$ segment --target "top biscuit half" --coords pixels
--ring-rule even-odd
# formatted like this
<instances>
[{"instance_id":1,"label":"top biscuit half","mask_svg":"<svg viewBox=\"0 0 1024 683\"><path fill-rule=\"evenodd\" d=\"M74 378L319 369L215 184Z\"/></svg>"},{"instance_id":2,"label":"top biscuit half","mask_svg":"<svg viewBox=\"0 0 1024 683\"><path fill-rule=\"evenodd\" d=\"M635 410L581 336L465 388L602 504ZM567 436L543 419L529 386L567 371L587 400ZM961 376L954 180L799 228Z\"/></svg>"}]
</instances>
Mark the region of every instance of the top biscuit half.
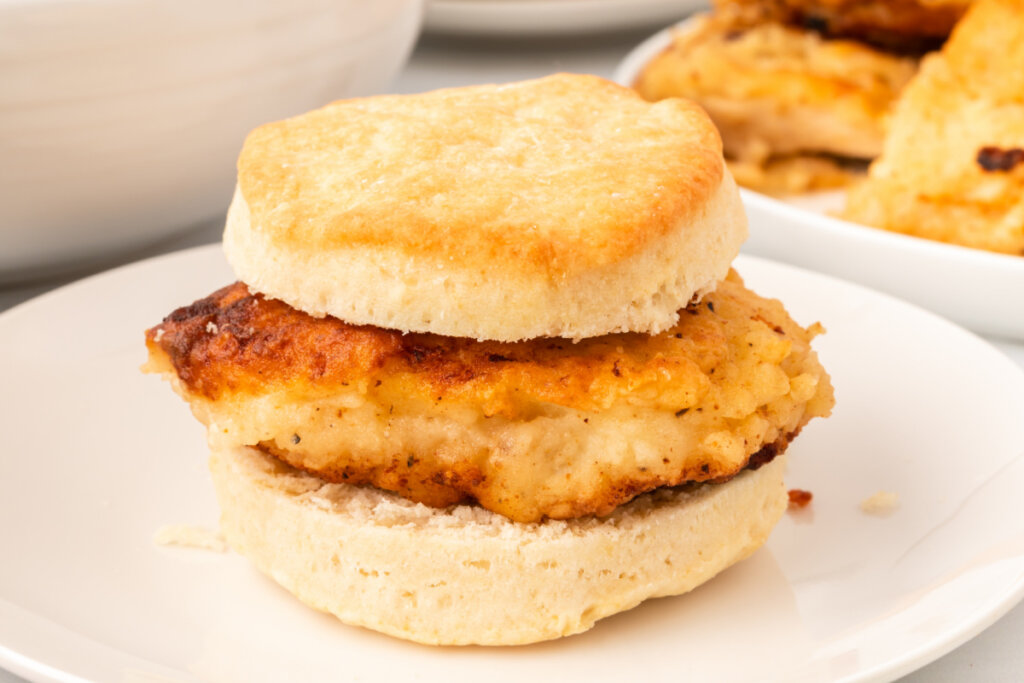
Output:
<instances>
[{"instance_id":1,"label":"top biscuit half","mask_svg":"<svg viewBox=\"0 0 1024 683\"><path fill-rule=\"evenodd\" d=\"M224 238L225 252L238 277L255 290L316 316L332 315L350 323L462 337L508 341L539 337L583 338L624 331L656 333L673 326L679 310L723 279L748 231L738 192L723 164L720 138L710 120L696 105L676 98L648 104L632 91L594 76L557 75L533 81L342 101L295 118L262 126L248 136L238 163L238 187L228 215Z\"/></svg>"}]
</instances>

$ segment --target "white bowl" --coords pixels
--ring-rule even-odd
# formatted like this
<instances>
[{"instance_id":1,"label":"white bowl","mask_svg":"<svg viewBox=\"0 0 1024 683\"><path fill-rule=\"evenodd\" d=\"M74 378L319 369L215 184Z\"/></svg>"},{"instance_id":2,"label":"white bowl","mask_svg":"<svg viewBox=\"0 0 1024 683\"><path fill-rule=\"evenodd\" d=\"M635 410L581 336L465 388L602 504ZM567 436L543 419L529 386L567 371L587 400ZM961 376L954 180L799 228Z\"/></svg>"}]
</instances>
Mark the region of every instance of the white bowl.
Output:
<instances>
[{"instance_id":1,"label":"white bowl","mask_svg":"<svg viewBox=\"0 0 1024 683\"><path fill-rule=\"evenodd\" d=\"M890 293L927 308L979 333L1020 340L1024 337L1024 258L942 243L855 224L827 215L842 206L844 194L832 192L780 200L743 189L743 199L750 222L750 237L743 251L828 273Z\"/></svg>"},{"instance_id":2,"label":"white bowl","mask_svg":"<svg viewBox=\"0 0 1024 683\"><path fill-rule=\"evenodd\" d=\"M11 281L85 266L140 247L222 214L231 197L235 160L246 133L259 124L297 114L337 99L383 91L408 56L422 20L423 0L223 0L211 3L205 0L0 0L0 281Z\"/></svg>"}]
</instances>

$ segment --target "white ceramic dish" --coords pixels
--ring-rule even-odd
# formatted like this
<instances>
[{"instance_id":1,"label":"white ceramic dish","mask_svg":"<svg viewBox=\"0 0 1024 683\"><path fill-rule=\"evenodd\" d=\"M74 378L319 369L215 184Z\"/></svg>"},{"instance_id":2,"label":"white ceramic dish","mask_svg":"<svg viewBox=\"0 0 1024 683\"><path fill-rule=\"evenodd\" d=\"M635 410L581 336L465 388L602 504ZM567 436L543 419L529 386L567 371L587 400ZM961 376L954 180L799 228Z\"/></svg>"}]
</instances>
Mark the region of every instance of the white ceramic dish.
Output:
<instances>
[{"instance_id":1,"label":"white ceramic dish","mask_svg":"<svg viewBox=\"0 0 1024 683\"><path fill-rule=\"evenodd\" d=\"M780 200L744 189L743 196L751 226L751 235L744 251L839 276L896 295L932 310L978 332L1015 339L1024 339L1024 262L1024 258L998 254L926 240L859 225L835 218L828 214L842 207L842 192L824 193ZM616 82L631 85L645 64L671 43L671 28L661 31L639 45L621 62L614 75ZM684 21L674 29L686 29Z\"/></svg>"},{"instance_id":2,"label":"white ceramic dish","mask_svg":"<svg viewBox=\"0 0 1024 683\"><path fill-rule=\"evenodd\" d=\"M261 123L293 115L336 99L383 90L409 54L421 23L423 0L298 0L292 3L275 0L147 0L136 2L120 0L15 0L0 3L0 283L82 268L141 247L223 213L231 197L236 157L247 132Z\"/></svg>"},{"instance_id":3,"label":"white ceramic dish","mask_svg":"<svg viewBox=\"0 0 1024 683\"><path fill-rule=\"evenodd\" d=\"M426 648L347 626L304 607L234 554L154 546L151 536L164 523L216 524L217 513L207 473L203 432L165 383L137 371L144 357L142 331L172 310L233 279L217 247L206 247L132 265L56 291L0 315L0 430L6 436L0 462L0 665L35 680L237 681L326 680L422 681L629 680L642 665L644 680L886 681L926 663L974 635L1011 607L1024 591L1024 520L1019 513L1019 492L1024 486L1024 374L1004 356L960 328L894 299L819 275L744 256L736 263L751 287L782 299L800 321L822 320L830 331L816 343L838 389L834 417L813 423L792 446L788 484L814 492L812 508L786 516L763 551L686 597L655 600L570 639L521 648ZM857 503L881 489L899 493L899 507L887 518L867 516Z\"/></svg>"},{"instance_id":4,"label":"white ceramic dish","mask_svg":"<svg viewBox=\"0 0 1024 683\"><path fill-rule=\"evenodd\" d=\"M707 7L707 0L428 0L425 22L425 30L450 34L475 35L553 35L576 34L657 26L680 18L696 10Z\"/></svg>"},{"instance_id":5,"label":"white ceramic dish","mask_svg":"<svg viewBox=\"0 0 1024 683\"><path fill-rule=\"evenodd\" d=\"M978 332L1015 339L1024 339L1024 258L1015 257L940 243L863 226L831 217L825 212L840 208L843 200L842 192L799 197L784 201L746 190L742 194L751 225L751 235L745 247L746 251L854 280L921 305Z\"/></svg>"}]
</instances>

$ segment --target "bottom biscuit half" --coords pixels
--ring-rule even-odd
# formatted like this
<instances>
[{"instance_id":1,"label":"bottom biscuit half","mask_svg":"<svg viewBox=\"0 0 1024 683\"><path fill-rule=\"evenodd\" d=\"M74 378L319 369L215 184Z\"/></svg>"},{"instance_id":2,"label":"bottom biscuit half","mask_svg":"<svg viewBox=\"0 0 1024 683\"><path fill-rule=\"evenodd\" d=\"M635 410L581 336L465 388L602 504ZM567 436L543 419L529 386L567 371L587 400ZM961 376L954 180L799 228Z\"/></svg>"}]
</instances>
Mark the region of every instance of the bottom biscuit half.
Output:
<instances>
[{"instance_id":1,"label":"bottom biscuit half","mask_svg":"<svg viewBox=\"0 0 1024 683\"><path fill-rule=\"evenodd\" d=\"M251 448L215 451L209 461L222 513L222 531L232 547L307 605L336 615L341 621L417 642L438 645L519 645L585 632L601 618L632 608L648 598L686 593L762 546L786 508L787 496L783 481L785 458L781 456L755 470L748 470L726 483L660 489L637 498L605 517L521 524L473 505L431 508L373 488L329 483L290 467Z\"/></svg>"}]
</instances>

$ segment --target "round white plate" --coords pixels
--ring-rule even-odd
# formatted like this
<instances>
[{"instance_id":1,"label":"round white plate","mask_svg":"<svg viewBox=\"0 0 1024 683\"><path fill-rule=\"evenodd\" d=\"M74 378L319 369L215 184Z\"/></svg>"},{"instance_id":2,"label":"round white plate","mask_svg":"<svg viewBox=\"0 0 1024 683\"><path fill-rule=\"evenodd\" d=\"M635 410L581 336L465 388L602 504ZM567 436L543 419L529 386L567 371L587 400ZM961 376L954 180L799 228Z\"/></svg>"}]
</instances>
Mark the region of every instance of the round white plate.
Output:
<instances>
[{"instance_id":1,"label":"round white plate","mask_svg":"<svg viewBox=\"0 0 1024 683\"><path fill-rule=\"evenodd\" d=\"M744 251L843 277L895 295L925 307L981 333L1024 340L1024 258L941 243L851 223L828 215L842 208L845 194L839 191L778 199L745 189L742 194L752 230ZM672 27L659 32L632 50L615 71L614 80L631 86L646 63L670 44ZM684 21L673 28L686 29Z\"/></svg>"},{"instance_id":2,"label":"round white plate","mask_svg":"<svg viewBox=\"0 0 1024 683\"><path fill-rule=\"evenodd\" d=\"M217 247L205 247L131 265L69 286L0 315L0 429L5 441L0 458L0 665L33 679L260 681L303 680L445 681L630 680L641 666L644 680L886 680L925 664L980 631L1011 607L1024 591L1024 520L1018 509L1024 483L1024 373L988 344L935 316L855 285L743 256L736 266L755 290L782 298L800 322L822 321L829 331L815 343L838 388L834 417L812 423L791 448L788 484L814 493L811 508L785 516L765 549L689 595L656 600L600 623L590 632L550 643L518 648L428 648L347 626L303 606L236 555L154 545L152 535L162 524L185 523L216 527L217 511L208 477L202 429L163 381L137 371L144 358L143 330L171 312L233 279ZM900 506L887 518L865 515L857 504L880 489L898 493Z\"/></svg>"},{"instance_id":3,"label":"round white plate","mask_svg":"<svg viewBox=\"0 0 1024 683\"><path fill-rule=\"evenodd\" d=\"M424 24L426 30L451 34L476 35L562 35L650 27L676 20L694 11L708 6L707 0L428 0Z\"/></svg>"}]
</instances>

